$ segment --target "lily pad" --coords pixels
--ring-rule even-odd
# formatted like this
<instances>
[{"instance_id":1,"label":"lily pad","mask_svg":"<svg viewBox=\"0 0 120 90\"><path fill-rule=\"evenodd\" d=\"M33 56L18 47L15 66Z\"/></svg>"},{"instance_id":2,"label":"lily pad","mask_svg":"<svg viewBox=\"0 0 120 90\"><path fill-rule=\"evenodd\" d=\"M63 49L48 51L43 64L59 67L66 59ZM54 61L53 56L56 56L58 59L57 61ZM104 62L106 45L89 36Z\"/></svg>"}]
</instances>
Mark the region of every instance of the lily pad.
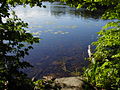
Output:
<instances>
[{"instance_id":1,"label":"lily pad","mask_svg":"<svg viewBox=\"0 0 120 90\"><path fill-rule=\"evenodd\" d=\"M68 34L70 32L60 31L56 31L58 32L53 32L53 34Z\"/></svg>"}]
</instances>

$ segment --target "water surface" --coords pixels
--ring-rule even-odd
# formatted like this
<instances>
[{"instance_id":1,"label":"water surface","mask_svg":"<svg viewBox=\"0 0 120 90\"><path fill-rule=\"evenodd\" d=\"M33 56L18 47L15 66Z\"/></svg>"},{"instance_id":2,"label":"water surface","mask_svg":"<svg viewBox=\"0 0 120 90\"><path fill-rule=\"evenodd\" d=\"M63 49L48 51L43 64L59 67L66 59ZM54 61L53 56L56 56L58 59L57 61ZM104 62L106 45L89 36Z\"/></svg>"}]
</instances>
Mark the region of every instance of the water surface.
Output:
<instances>
[{"instance_id":1,"label":"water surface","mask_svg":"<svg viewBox=\"0 0 120 90\"><path fill-rule=\"evenodd\" d=\"M29 51L31 52L30 53L28 57L27 55L24 59L29 61L34 67L34 68L26 70L27 74L28 72L30 77L35 76L38 78L42 77L43 75L47 75L54 74L58 76L56 77L69 76L74 75L78 75L78 71L82 72L82 67L87 66L88 62L83 59L88 56L87 55L87 46L92 42L97 40L97 36L96 32L97 32L104 26L107 21L102 21L104 20L99 19L101 15L102 11L94 12L89 12L82 9L79 10L74 8L71 8L65 5L61 5L51 4L47 2L45 2L46 8L35 7L31 8L28 6L24 8L20 6L16 8L15 9L17 15L25 21L29 23L29 27L27 31L28 32L33 33L33 35L41 38L40 43L36 44L33 45L34 49Z\"/></svg>"}]
</instances>

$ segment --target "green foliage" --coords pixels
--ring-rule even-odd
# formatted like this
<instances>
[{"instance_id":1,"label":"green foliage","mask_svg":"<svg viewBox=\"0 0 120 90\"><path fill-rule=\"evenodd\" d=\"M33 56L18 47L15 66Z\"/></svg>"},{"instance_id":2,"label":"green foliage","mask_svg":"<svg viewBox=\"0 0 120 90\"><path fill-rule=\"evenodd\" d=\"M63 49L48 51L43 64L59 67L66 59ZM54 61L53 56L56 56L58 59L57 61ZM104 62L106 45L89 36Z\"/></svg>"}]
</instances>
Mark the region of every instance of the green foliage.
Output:
<instances>
[{"instance_id":1,"label":"green foliage","mask_svg":"<svg viewBox=\"0 0 120 90\"><path fill-rule=\"evenodd\" d=\"M107 61L101 64L101 63L97 61L97 62L94 63L96 64L91 63L90 67L86 69L85 74L84 72L84 76L86 76L87 83L88 82L92 84L92 85L100 88L104 88L108 90L111 89L117 90L119 87L120 79L119 75L120 71L120 61L119 63L115 63L115 60L114 63L111 61Z\"/></svg>"},{"instance_id":2,"label":"green foliage","mask_svg":"<svg viewBox=\"0 0 120 90\"><path fill-rule=\"evenodd\" d=\"M95 59L98 66L96 67L96 71L93 73L96 73L95 77L96 79L96 86L97 86L109 89L117 89L119 87L120 83L120 75L119 77L120 73L120 29L119 22L111 22L107 24L105 24L107 25L103 27L108 29L106 30L102 30L98 33L100 36L98 40L99 41L97 41L92 44L96 45L96 50L94 54L94 59ZM109 29L108 28L108 27L114 27ZM93 66L94 66L94 64L90 65ZM91 69L93 69L92 66Z\"/></svg>"},{"instance_id":3,"label":"green foliage","mask_svg":"<svg viewBox=\"0 0 120 90\"><path fill-rule=\"evenodd\" d=\"M100 7L96 6L97 4L101 7L106 7L104 13L101 18L104 19L117 19L113 21L108 23L104 26L103 25L103 29L99 32L98 33L99 36L97 41L92 43L92 44L96 46L95 51L93 55L89 60L91 62L88 69L87 67L86 71L85 69L84 75L86 78L86 80L94 86L101 88L103 88L109 90L109 89L118 90L120 87L120 20L120 3L119 5L120 0L86 0L84 1L89 2L90 5L88 5L87 9L93 10L94 6L95 7L97 11L99 8ZM94 5L91 4L95 3L94 4ZM92 8L89 8L90 7Z\"/></svg>"},{"instance_id":4,"label":"green foliage","mask_svg":"<svg viewBox=\"0 0 120 90\"><path fill-rule=\"evenodd\" d=\"M44 80L38 80L34 82L35 87L33 88L36 90L60 90L60 86L54 83L54 80L46 80L48 81Z\"/></svg>"},{"instance_id":5,"label":"green foliage","mask_svg":"<svg viewBox=\"0 0 120 90\"><path fill-rule=\"evenodd\" d=\"M20 70L29 67L33 67L27 62L20 59L25 57L24 56L29 54L28 51L33 48L32 47L31 45L34 43L35 43L39 42L39 38L33 37L32 34L26 32L25 28L29 27L28 26L28 24L24 22L16 16L14 11L11 10L12 13L9 12L10 8L11 8L10 5L13 5L17 0L16 1L10 0L1 0L0 3L0 90L6 90L4 89L11 90L29 90L33 89L33 81L32 83L31 79L27 78L27 75ZM12 18L9 17L11 14Z\"/></svg>"},{"instance_id":6,"label":"green foliage","mask_svg":"<svg viewBox=\"0 0 120 90\"><path fill-rule=\"evenodd\" d=\"M13 88L23 87L23 84L27 86L26 84L30 85L27 83L27 79L28 80L25 74L21 71L19 70L21 69L29 67L31 67L31 66L28 62L19 60L22 58L24 58L25 55L28 55L28 52L31 47L29 44L32 44L38 42L39 40L38 38L34 38L31 34L25 32L24 28L27 27L27 23L25 23L16 17L12 18L10 18L6 20L6 22L1 24L0 27L0 76L1 84L0 86L2 86L1 89L4 88L12 89ZM11 86L14 85L14 87Z\"/></svg>"}]
</instances>

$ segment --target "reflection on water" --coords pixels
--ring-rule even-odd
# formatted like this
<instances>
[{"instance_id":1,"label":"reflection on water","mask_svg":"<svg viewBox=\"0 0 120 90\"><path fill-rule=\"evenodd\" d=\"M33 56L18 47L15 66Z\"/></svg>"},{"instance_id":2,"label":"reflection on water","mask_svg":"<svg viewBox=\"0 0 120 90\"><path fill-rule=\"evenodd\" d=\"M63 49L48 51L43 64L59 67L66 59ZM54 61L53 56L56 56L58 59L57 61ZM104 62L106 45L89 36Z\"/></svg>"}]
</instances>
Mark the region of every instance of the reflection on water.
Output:
<instances>
[{"instance_id":1,"label":"reflection on water","mask_svg":"<svg viewBox=\"0 0 120 90\"><path fill-rule=\"evenodd\" d=\"M87 61L84 60L85 57L87 57L87 46L97 39L97 34L96 34L107 21L103 21L99 19L101 15L102 11L94 12L85 11L84 9L79 9L71 8L65 5L54 5L47 2L43 4L47 5L46 6L46 8L42 8L36 7L32 8L28 7L24 8L20 7L15 8L16 14L21 18L27 22L29 23L29 27L27 31L33 33L34 36L37 36L41 38L41 40L39 44L34 44L34 49L30 51L30 55L25 57L25 60L28 60L33 66L34 64L34 68L25 71L29 73L29 76L34 76L34 75L38 78L39 78L44 75L53 74L57 75L57 77L68 76L75 75L79 75L78 71L82 71L82 67L87 66Z\"/></svg>"}]
</instances>

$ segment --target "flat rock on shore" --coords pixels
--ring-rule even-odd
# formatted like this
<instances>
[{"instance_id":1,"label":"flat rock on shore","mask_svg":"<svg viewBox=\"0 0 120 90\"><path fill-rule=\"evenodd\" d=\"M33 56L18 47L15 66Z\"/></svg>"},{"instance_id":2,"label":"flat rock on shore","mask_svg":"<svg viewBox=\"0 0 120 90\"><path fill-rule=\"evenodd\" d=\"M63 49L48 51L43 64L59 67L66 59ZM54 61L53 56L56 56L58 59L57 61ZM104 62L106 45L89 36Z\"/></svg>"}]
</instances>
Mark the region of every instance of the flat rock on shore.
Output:
<instances>
[{"instance_id":1,"label":"flat rock on shore","mask_svg":"<svg viewBox=\"0 0 120 90\"><path fill-rule=\"evenodd\" d=\"M95 90L95 89L87 84L83 81L82 81L81 77L64 77L66 78L61 78L55 79L55 83L61 87L61 90Z\"/></svg>"}]
</instances>

